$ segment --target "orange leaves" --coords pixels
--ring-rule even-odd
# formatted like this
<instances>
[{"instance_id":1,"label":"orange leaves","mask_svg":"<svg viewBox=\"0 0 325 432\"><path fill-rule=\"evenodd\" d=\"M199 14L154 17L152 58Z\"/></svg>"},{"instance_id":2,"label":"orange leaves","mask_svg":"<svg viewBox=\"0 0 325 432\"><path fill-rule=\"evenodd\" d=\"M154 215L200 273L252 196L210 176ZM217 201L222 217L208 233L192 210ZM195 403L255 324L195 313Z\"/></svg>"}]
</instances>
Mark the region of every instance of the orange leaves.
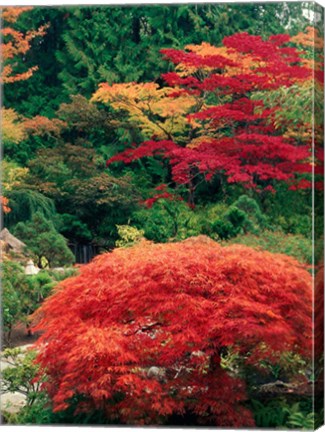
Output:
<instances>
[{"instance_id":1,"label":"orange leaves","mask_svg":"<svg viewBox=\"0 0 325 432\"><path fill-rule=\"evenodd\" d=\"M26 119L24 122L24 128L28 134L41 136L45 135L49 135L53 134L54 135L59 136L63 128L66 127L66 123L58 119L50 119L46 117L38 115L31 119Z\"/></svg>"},{"instance_id":2,"label":"orange leaves","mask_svg":"<svg viewBox=\"0 0 325 432\"><path fill-rule=\"evenodd\" d=\"M222 56L232 61L234 65L230 66L226 65L225 68L225 76L233 76L237 75L241 73L244 74L248 73L253 72L254 68L265 65L265 62L259 62L254 55L243 54L233 49L225 47L226 46L216 47L211 45L208 43L204 42L199 45L188 45L184 48L199 55L203 57L214 56ZM176 67L180 74L187 75L194 72L199 68L190 68L186 67L186 65L181 64ZM205 69L209 72L213 70L212 66Z\"/></svg>"},{"instance_id":3,"label":"orange leaves","mask_svg":"<svg viewBox=\"0 0 325 432\"><path fill-rule=\"evenodd\" d=\"M13 23L17 21L18 18L21 14L22 13L32 9L33 8L29 6L27 7L6 7L2 9L2 19L7 22L9 23Z\"/></svg>"},{"instance_id":4,"label":"orange leaves","mask_svg":"<svg viewBox=\"0 0 325 432\"><path fill-rule=\"evenodd\" d=\"M11 108L7 109L3 107L1 111L2 119L2 136L4 144L18 144L29 135L34 135L43 136L52 134L58 136L63 128L66 126L66 123L58 119L49 119L43 116L36 116L31 119L24 118Z\"/></svg>"},{"instance_id":5,"label":"orange leaves","mask_svg":"<svg viewBox=\"0 0 325 432\"><path fill-rule=\"evenodd\" d=\"M290 42L306 47L311 47L323 49L324 45L324 41L322 37L319 36L319 34L318 30L313 27L310 26L306 28L305 32L301 32L296 35L292 37L291 36Z\"/></svg>"},{"instance_id":6,"label":"orange leaves","mask_svg":"<svg viewBox=\"0 0 325 432\"><path fill-rule=\"evenodd\" d=\"M13 82L25 80L31 77L34 71L38 69L36 65L23 72L16 72L15 69L17 57L26 54L30 48L31 40L37 37L44 36L49 25L44 25L35 30L31 30L25 33L20 32L9 26L4 26L1 31L2 37L2 44L1 48L4 64L1 76L1 81L4 83L13 83ZM22 13L32 9L31 7L8 7L3 9L2 14L3 21L11 25L14 24Z\"/></svg>"},{"instance_id":7,"label":"orange leaves","mask_svg":"<svg viewBox=\"0 0 325 432\"><path fill-rule=\"evenodd\" d=\"M251 416L240 404L246 399L244 382L228 375L220 366L220 350L227 345L241 354L248 365L259 362L259 352L256 347L265 346L260 358L265 358L265 351L276 359L274 352L292 351L307 356L311 356L312 316L311 311L312 291L311 276L298 262L286 256L257 251L241 245L224 247L202 236L179 243L159 244L144 242L129 248L122 248L99 256L91 263L82 267L79 276L65 280L59 285L60 289L44 303L38 314L42 318L38 327L45 332L39 342L40 354L37 361L48 371L48 389L58 410L68 402L72 390L75 395L82 394L89 409L100 404L106 410L108 418L116 418L125 423L149 424L160 422L160 416L187 411L196 412L203 423L221 426L253 425ZM116 393L123 394L122 401L114 403L109 398Z\"/></svg>"},{"instance_id":8,"label":"orange leaves","mask_svg":"<svg viewBox=\"0 0 325 432\"><path fill-rule=\"evenodd\" d=\"M323 87L324 83L323 73L324 67L324 39L320 35L318 29L313 27L307 27L305 32L301 32L291 38L290 41L295 44L300 48L302 47L305 49L302 53L302 61L305 66L311 69L315 69L315 77L310 77L310 79L315 78L315 84Z\"/></svg>"},{"instance_id":9,"label":"orange leaves","mask_svg":"<svg viewBox=\"0 0 325 432\"><path fill-rule=\"evenodd\" d=\"M2 208L3 213L5 213L5 214L10 212L11 210L11 209L8 204L9 204L9 202L8 198L5 197L0 195L0 200Z\"/></svg>"}]
</instances>

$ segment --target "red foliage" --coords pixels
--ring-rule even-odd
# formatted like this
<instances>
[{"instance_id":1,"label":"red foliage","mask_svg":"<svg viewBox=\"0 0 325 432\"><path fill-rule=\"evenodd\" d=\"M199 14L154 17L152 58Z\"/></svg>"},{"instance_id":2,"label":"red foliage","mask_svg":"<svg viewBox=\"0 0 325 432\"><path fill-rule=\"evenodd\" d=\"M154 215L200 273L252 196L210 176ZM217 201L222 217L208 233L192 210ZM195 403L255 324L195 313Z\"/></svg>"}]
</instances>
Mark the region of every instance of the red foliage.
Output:
<instances>
[{"instance_id":1,"label":"red foliage","mask_svg":"<svg viewBox=\"0 0 325 432\"><path fill-rule=\"evenodd\" d=\"M291 351L311 357L312 291L311 276L298 262L286 256L257 251L241 245L222 247L208 238L202 236L179 243L155 244L145 242L131 248L122 248L99 256L89 264L82 267L79 275L61 282L55 294L46 301L38 312L41 320L37 327L45 332L37 344L40 351L37 361L47 372L48 380L44 385L53 400L55 411L63 410L69 406L72 396L79 396L83 401L77 408L85 411L97 408L104 410L109 418L130 424L154 424L164 420L160 417L175 414L194 413L202 424L233 427L254 425L252 414L241 404L247 398L244 381L229 375L220 365L221 351L230 346L241 354L244 362L255 365L262 358L275 359L284 351Z\"/></svg>"},{"instance_id":2,"label":"red foliage","mask_svg":"<svg viewBox=\"0 0 325 432\"><path fill-rule=\"evenodd\" d=\"M161 192L154 195L154 196L143 201L147 208L151 208L157 200L163 199L173 201L182 201L182 198L179 196L169 192L167 189L167 185L165 184L161 184L154 189L159 192Z\"/></svg>"},{"instance_id":3,"label":"red foliage","mask_svg":"<svg viewBox=\"0 0 325 432\"><path fill-rule=\"evenodd\" d=\"M223 41L224 47L218 48L204 45L200 46L188 46L186 50L167 49L161 50L165 58L176 65L176 71L162 75L168 85L176 89L168 95L176 99L187 94L197 97L196 111L187 114L188 125L192 130L191 137L202 138L200 144L193 146L191 142L184 143L184 137L167 141L145 141L137 148L125 151L111 158L107 164L118 161L128 163L146 156L159 156L169 159L172 168L173 180L179 184L187 184L193 190L193 180L199 174L203 174L208 182L216 174L226 176L229 183L243 183L245 187L272 190L273 180L288 182L293 188L302 189L308 187L308 180L296 181L297 174L312 174L311 163L306 163L311 155L309 146L281 136L276 124L274 113L276 109L266 109L261 101L249 99L253 92L287 87L312 77L312 70L306 67L297 49L286 45L291 37L287 35L275 35L264 41L261 37L242 33L227 37ZM209 105L208 100L220 101Z\"/></svg>"}]
</instances>

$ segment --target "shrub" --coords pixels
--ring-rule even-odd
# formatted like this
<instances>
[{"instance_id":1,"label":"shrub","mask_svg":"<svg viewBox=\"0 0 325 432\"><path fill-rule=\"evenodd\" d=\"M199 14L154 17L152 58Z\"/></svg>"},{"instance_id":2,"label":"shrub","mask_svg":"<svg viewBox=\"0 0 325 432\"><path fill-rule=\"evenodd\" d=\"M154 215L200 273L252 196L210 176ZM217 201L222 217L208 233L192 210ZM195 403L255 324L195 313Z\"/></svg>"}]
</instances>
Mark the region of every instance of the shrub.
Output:
<instances>
[{"instance_id":1,"label":"shrub","mask_svg":"<svg viewBox=\"0 0 325 432\"><path fill-rule=\"evenodd\" d=\"M246 195L242 195L235 201L233 205L242 211L246 214L246 220L244 226L244 231L247 232L258 233L262 229L266 228L268 226L268 222L266 216L262 212L258 204L255 200L251 198Z\"/></svg>"},{"instance_id":2,"label":"shrub","mask_svg":"<svg viewBox=\"0 0 325 432\"><path fill-rule=\"evenodd\" d=\"M213 231L217 233L218 237L223 240L228 239L234 237L243 231L243 227L248 224L248 220L246 214L241 210L234 206L231 206L225 213L222 218L216 221L213 226Z\"/></svg>"},{"instance_id":3,"label":"shrub","mask_svg":"<svg viewBox=\"0 0 325 432\"><path fill-rule=\"evenodd\" d=\"M259 368L262 361L277 364L284 350L309 358L311 350L311 276L298 262L289 257L262 252L240 245L223 247L206 237L202 236L177 243L157 244L144 242L129 248L120 248L97 257L89 264L82 267L78 276L63 281L54 295L47 299L36 315L41 318L37 328L45 331L38 343L40 351L37 361L48 375L45 385L56 411L64 411L77 402L77 411L88 413L101 409L106 413L107 418L130 424L147 424L162 423L172 415L194 415L196 424L224 426L253 426L253 417L243 404L247 397L245 390L245 375L239 378L220 365L222 353L229 348L240 356L243 364L250 368Z\"/></svg>"},{"instance_id":4,"label":"shrub","mask_svg":"<svg viewBox=\"0 0 325 432\"><path fill-rule=\"evenodd\" d=\"M232 239L229 243L243 244L260 250L266 250L273 253L279 253L291 256L303 263L311 264L312 260L312 244L310 240L301 235L287 235L282 232L265 231L259 235L247 234L238 236Z\"/></svg>"},{"instance_id":5,"label":"shrub","mask_svg":"<svg viewBox=\"0 0 325 432\"><path fill-rule=\"evenodd\" d=\"M128 225L117 225L117 230L120 237L120 239L116 241L116 246L119 247L125 247L130 246L137 243L142 239L144 238L144 231Z\"/></svg>"},{"instance_id":6,"label":"shrub","mask_svg":"<svg viewBox=\"0 0 325 432\"><path fill-rule=\"evenodd\" d=\"M245 195L242 195L222 214L216 220L213 225L213 230L221 240L227 240L243 233L251 233L258 234L261 230L268 226L266 217L262 213L258 203L253 199Z\"/></svg>"},{"instance_id":7,"label":"shrub","mask_svg":"<svg viewBox=\"0 0 325 432\"><path fill-rule=\"evenodd\" d=\"M1 355L1 360L6 362L9 366L3 369L1 378L2 382L1 389L3 393L12 393L16 392L26 396L26 403L19 412L14 414L6 411L4 406L2 411L6 422L10 424L46 424L50 418L51 412L48 407L49 400L45 392L42 392L40 388L44 377L41 377L37 380L35 379L39 371L39 367L34 361L36 356L36 352L31 350L25 352L20 348L6 348Z\"/></svg>"},{"instance_id":8,"label":"shrub","mask_svg":"<svg viewBox=\"0 0 325 432\"><path fill-rule=\"evenodd\" d=\"M19 264L6 261L3 262L1 267L2 285L2 319L4 335L9 343L12 328L15 323L22 318L23 312L22 313L21 293L19 289L25 279L24 277L23 268Z\"/></svg>"},{"instance_id":9,"label":"shrub","mask_svg":"<svg viewBox=\"0 0 325 432\"><path fill-rule=\"evenodd\" d=\"M173 201L165 199L160 199L154 203L151 208L137 211L134 215L135 224L144 231L145 238L157 242L166 242L170 240L180 239L184 239L190 236L201 234L201 226L200 221L195 213L189 208L187 204L182 201Z\"/></svg>"},{"instance_id":10,"label":"shrub","mask_svg":"<svg viewBox=\"0 0 325 432\"><path fill-rule=\"evenodd\" d=\"M14 234L26 244L29 250L37 261L39 267L43 267L44 257L49 266L56 267L62 265L71 265L75 259L73 254L69 248L68 248L66 239L57 232L52 222L47 220L41 213L37 212L32 217L31 221L25 222L19 222L14 229Z\"/></svg>"},{"instance_id":11,"label":"shrub","mask_svg":"<svg viewBox=\"0 0 325 432\"><path fill-rule=\"evenodd\" d=\"M24 273L24 269L20 264L10 261L4 261L2 264L2 280L3 284L2 301L4 335L7 343L10 344L12 326L20 322L29 325L30 320L29 316L39 307L42 302L49 294L55 284L55 280L47 271L43 270L36 275L31 276Z\"/></svg>"},{"instance_id":12,"label":"shrub","mask_svg":"<svg viewBox=\"0 0 325 432\"><path fill-rule=\"evenodd\" d=\"M284 397L271 400L266 403L262 403L257 400L252 400L252 406L257 427L264 428L279 428L300 429L310 430L315 428L315 417L312 411L311 400L301 401L303 402L289 403Z\"/></svg>"}]
</instances>

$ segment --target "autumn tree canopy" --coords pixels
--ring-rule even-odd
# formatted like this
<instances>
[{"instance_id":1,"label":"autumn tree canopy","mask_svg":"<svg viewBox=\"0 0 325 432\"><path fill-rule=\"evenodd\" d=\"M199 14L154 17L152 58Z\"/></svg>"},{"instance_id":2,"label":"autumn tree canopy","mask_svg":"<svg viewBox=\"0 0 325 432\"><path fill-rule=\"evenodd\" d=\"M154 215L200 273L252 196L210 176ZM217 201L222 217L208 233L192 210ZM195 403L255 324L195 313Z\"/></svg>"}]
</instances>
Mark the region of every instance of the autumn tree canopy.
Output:
<instances>
[{"instance_id":1,"label":"autumn tree canopy","mask_svg":"<svg viewBox=\"0 0 325 432\"><path fill-rule=\"evenodd\" d=\"M287 88L312 79L312 70L300 56L301 52L289 45L290 35L274 35L265 40L260 36L253 36L246 33L240 33L224 38L222 47L215 47L207 43L186 46L186 50L162 49L162 53L166 59L175 65L175 71L161 75L168 87L160 87L155 83L135 84L101 84L92 100L109 103L115 110L128 114L130 123L135 123L147 140L110 158L107 165L117 161L128 163L149 156L164 158L170 162L173 182L189 187L190 199L202 177L208 182L215 176L227 177L227 183L240 183L248 188L273 190L273 181L286 181L293 188L305 188L310 186L310 180L301 177L301 173L311 173L310 156L310 142L301 142L285 134L278 126L276 114L282 108L278 104L269 108L263 99L263 94L282 88ZM261 96L252 98L257 93Z\"/></svg>"},{"instance_id":2,"label":"autumn tree canopy","mask_svg":"<svg viewBox=\"0 0 325 432\"><path fill-rule=\"evenodd\" d=\"M40 338L38 362L47 370L48 381L44 384L52 398L55 411L63 410L77 401L77 410L103 409L108 418L130 424L154 424L173 414L194 413L202 424L222 426L252 426L254 422L250 413L242 404L246 400L245 381L231 376L221 366L221 354L229 349L242 355L244 364L257 368L262 360L277 362L281 353L291 351L309 358L311 345L311 276L297 261L285 256L261 252L239 245L223 247L205 237L197 237L181 243L155 244L145 242L130 248L121 248L99 256L91 263L82 268L79 276L68 279L60 284L55 294L45 302L38 313L41 319L38 327L46 333Z\"/></svg>"}]
</instances>

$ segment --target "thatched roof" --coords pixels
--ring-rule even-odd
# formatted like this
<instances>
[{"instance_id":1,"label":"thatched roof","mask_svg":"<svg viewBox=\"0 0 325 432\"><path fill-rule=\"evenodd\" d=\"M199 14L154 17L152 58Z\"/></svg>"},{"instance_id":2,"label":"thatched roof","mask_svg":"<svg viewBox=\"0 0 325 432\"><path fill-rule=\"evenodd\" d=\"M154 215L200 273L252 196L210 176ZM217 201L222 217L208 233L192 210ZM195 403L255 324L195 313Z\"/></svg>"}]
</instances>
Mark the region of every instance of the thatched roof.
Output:
<instances>
[{"instance_id":1,"label":"thatched roof","mask_svg":"<svg viewBox=\"0 0 325 432\"><path fill-rule=\"evenodd\" d=\"M26 245L21 241L11 234L7 228L4 228L0 233L0 240L12 250L17 253L21 253L23 252Z\"/></svg>"}]
</instances>

